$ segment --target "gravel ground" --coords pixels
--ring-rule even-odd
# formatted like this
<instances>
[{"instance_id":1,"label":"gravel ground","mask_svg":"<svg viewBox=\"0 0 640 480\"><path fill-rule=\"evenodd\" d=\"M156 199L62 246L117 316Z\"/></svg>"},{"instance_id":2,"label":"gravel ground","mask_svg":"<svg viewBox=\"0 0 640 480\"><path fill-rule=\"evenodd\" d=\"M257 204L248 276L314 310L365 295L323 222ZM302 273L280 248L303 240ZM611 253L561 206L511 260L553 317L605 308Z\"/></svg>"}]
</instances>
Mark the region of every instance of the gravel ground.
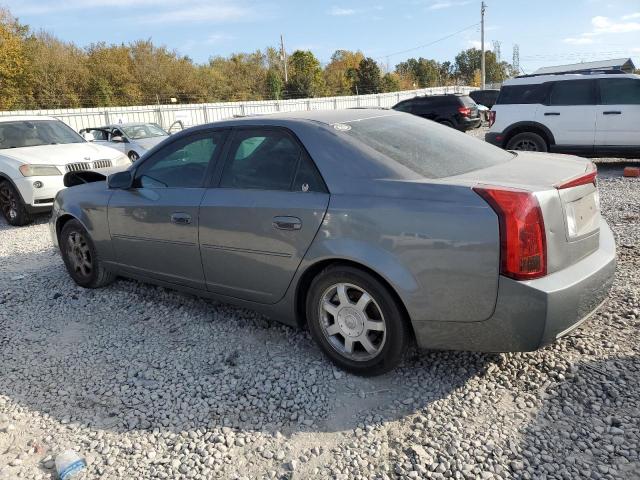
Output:
<instances>
[{"instance_id":1,"label":"gravel ground","mask_svg":"<svg viewBox=\"0 0 640 480\"><path fill-rule=\"evenodd\" d=\"M619 166L602 169L600 179L603 213L617 234L619 267L611 297L598 314L572 335L541 351L523 354L484 354L449 352L410 352L399 370L378 378L362 379L333 369L313 344L309 335L241 309L122 279L97 292L74 286L49 240L45 217L25 228L0 227L0 479L52 479L55 454L72 447L89 461L83 478L133 479L286 478L370 479L374 478L559 479L594 478L640 478L640 242L640 180L621 178Z\"/></svg>"}]
</instances>

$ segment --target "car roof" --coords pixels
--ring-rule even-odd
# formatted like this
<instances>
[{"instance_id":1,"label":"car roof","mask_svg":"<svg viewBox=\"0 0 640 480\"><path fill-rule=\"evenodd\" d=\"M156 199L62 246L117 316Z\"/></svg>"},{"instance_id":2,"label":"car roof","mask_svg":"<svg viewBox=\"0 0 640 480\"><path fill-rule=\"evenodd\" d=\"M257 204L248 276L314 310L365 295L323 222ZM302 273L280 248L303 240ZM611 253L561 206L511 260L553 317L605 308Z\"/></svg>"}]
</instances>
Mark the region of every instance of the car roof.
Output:
<instances>
[{"instance_id":1,"label":"car roof","mask_svg":"<svg viewBox=\"0 0 640 480\"><path fill-rule=\"evenodd\" d=\"M0 116L0 123L6 122L21 121L28 121L47 120L60 121L59 119L52 117L47 116L29 115L31 116L23 115L12 115L8 116Z\"/></svg>"},{"instance_id":2,"label":"car roof","mask_svg":"<svg viewBox=\"0 0 640 480\"><path fill-rule=\"evenodd\" d=\"M518 77L504 81L503 86L538 84L549 82L560 81L588 80L593 79L608 79L629 78L640 79L640 75L630 74L608 74L604 73L598 74L581 74L578 73L574 74L556 74L529 76Z\"/></svg>"},{"instance_id":3,"label":"car roof","mask_svg":"<svg viewBox=\"0 0 640 480\"><path fill-rule=\"evenodd\" d=\"M375 108L362 108L360 109L326 110L296 111L298 112L284 112L260 115L253 115L224 120L215 123L215 125L236 125L261 123L265 124L283 124L301 122L314 122L324 124L329 126L341 123L347 123L377 117L381 117L398 115L398 112L391 110L383 110Z\"/></svg>"}]
</instances>

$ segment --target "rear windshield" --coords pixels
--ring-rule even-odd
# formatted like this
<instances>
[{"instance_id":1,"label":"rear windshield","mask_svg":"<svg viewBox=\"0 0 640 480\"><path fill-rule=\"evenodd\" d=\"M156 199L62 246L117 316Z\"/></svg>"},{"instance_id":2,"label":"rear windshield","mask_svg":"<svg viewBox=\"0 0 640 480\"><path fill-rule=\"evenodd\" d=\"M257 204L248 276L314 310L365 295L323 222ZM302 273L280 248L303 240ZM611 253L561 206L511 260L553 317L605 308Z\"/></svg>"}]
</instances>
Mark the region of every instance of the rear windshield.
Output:
<instances>
[{"instance_id":1,"label":"rear windshield","mask_svg":"<svg viewBox=\"0 0 640 480\"><path fill-rule=\"evenodd\" d=\"M503 86L500 91L496 104L539 104L545 101L548 84L530 84L528 85L523 85Z\"/></svg>"},{"instance_id":2,"label":"rear windshield","mask_svg":"<svg viewBox=\"0 0 640 480\"><path fill-rule=\"evenodd\" d=\"M462 102L464 106L469 107L476 107L477 105L475 101L469 96L461 96L459 97Z\"/></svg>"},{"instance_id":3,"label":"rear windshield","mask_svg":"<svg viewBox=\"0 0 640 480\"><path fill-rule=\"evenodd\" d=\"M351 128L341 126L340 130L415 173L426 178L435 179L457 175L485 168L511 160L515 155L468 135L419 117L403 113L392 115L379 116L345 123Z\"/></svg>"}]
</instances>

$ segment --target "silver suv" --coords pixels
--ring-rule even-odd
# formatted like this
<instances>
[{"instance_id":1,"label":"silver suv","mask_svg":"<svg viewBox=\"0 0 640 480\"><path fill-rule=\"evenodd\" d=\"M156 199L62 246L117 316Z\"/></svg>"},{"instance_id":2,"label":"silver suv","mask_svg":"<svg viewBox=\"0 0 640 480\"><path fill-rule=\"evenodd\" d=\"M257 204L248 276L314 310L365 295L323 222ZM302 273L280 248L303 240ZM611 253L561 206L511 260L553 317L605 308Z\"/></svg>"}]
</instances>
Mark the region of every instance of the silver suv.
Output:
<instances>
[{"instance_id":1,"label":"silver suv","mask_svg":"<svg viewBox=\"0 0 640 480\"><path fill-rule=\"evenodd\" d=\"M496 103L490 113L490 129L485 138L489 143L511 150L545 151L601 156L640 157L640 75L617 73L571 74L524 76L506 81L503 85Z\"/></svg>"}]
</instances>

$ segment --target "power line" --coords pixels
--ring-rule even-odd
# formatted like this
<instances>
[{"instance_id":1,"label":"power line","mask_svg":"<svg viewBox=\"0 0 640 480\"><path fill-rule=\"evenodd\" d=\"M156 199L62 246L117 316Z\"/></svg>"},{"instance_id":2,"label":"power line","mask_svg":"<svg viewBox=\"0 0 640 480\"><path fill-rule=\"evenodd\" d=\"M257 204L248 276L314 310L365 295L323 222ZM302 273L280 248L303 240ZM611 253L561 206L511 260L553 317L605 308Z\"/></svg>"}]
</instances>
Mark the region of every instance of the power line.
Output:
<instances>
[{"instance_id":1,"label":"power line","mask_svg":"<svg viewBox=\"0 0 640 480\"><path fill-rule=\"evenodd\" d=\"M477 22L462 29L430 42L425 44L419 45L405 50L389 53L375 58L381 59L398 55L406 53L413 51L433 45L459 34L477 26L481 23Z\"/></svg>"}]
</instances>

